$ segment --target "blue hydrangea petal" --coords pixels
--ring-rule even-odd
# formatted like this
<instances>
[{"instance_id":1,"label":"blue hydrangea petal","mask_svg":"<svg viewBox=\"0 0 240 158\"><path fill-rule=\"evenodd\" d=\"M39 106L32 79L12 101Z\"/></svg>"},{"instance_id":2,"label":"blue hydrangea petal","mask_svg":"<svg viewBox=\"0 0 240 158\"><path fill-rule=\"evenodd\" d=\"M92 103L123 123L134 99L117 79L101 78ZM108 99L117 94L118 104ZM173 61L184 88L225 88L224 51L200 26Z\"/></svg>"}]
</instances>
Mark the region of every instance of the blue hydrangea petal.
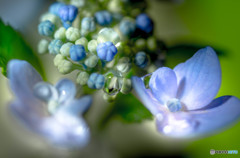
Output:
<instances>
[{"instance_id":1,"label":"blue hydrangea petal","mask_svg":"<svg viewBox=\"0 0 240 158\"><path fill-rule=\"evenodd\" d=\"M75 97L76 93L76 87L75 85L71 80L67 79L63 79L59 81L55 86L58 91L59 97L58 101L63 104L64 103L68 101L73 99Z\"/></svg>"},{"instance_id":2,"label":"blue hydrangea petal","mask_svg":"<svg viewBox=\"0 0 240 158\"><path fill-rule=\"evenodd\" d=\"M200 49L193 57L188 60L183 64L178 65L174 70L177 76L178 84L178 92L177 97L181 99L181 100L186 106L188 110L192 110L201 108L205 106L211 102L217 94L221 84L221 69L219 61L217 56L214 50L210 47L203 48L205 49Z\"/></svg>"},{"instance_id":3,"label":"blue hydrangea petal","mask_svg":"<svg viewBox=\"0 0 240 158\"><path fill-rule=\"evenodd\" d=\"M36 109L38 112L38 109L42 107L40 107L37 105L41 103L40 102L34 95L33 92L33 88L35 84L42 81L42 77L40 75L28 62L19 60L11 60L8 64L8 76L10 84L10 85L12 91L16 97L16 99L22 102L24 107L21 108L26 109Z\"/></svg>"},{"instance_id":4,"label":"blue hydrangea petal","mask_svg":"<svg viewBox=\"0 0 240 158\"><path fill-rule=\"evenodd\" d=\"M144 105L152 114L156 116L163 113L167 112L167 108L166 108L161 104L160 103L155 97L150 89L146 89L143 80L141 78L133 76L132 79L132 81L133 87L136 93L136 95L141 101Z\"/></svg>"},{"instance_id":5,"label":"blue hydrangea petal","mask_svg":"<svg viewBox=\"0 0 240 158\"><path fill-rule=\"evenodd\" d=\"M233 96L223 96L214 100L207 106L202 109L193 111L174 113L170 114L167 116L176 118L170 123L168 118L163 121L157 121L157 126L159 131L164 134L173 137L189 138L199 136L205 136L216 132L230 126L240 118L240 100Z\"/></svg>"},{"instance_id":6,"label":"blue hydrangea petal","mask_svg":"<svg viewBox=\"0 0 240 158\"><path fill-rule=\"evenodd\" d=\"M151 89L154 95L159 101L160 103L164 105L169 99L174 98L176 97L177 91L177 79L175 73L172 69L165 67L161 67L163 68L160 68L154 72L153 72L149 82L149 86Z\"/></svg>"},{"instance_id":7,"label":"blue hydrangea petal","mask_svg":"<svg viewBox=\"0 0 240 158\"><path fill-rule=\"evenodd\" d=\"M79 99L75 99L71 100L64 105L59 107L58 110L59 111L63 111L70 114L71 115L73 115L77 117L87 111L91 105L92 101L92 97L90 96L84 96Z\"/></svg>"}]
</instances>

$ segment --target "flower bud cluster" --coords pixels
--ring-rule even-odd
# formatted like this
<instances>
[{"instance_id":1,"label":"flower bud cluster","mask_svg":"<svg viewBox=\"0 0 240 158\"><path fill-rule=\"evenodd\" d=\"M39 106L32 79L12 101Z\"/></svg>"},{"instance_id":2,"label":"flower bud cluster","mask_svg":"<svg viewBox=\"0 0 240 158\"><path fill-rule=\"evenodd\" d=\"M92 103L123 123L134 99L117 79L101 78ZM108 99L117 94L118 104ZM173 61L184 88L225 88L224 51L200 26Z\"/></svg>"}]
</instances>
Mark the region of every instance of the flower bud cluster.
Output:
<instances>
[{"instance_id":1,"label":"flower bud cluster","mask_svg":"<svg viewBox=\"0 0 240 158\"><path fill-rule=\"evenodd\" d=\"M145 1L134 2L130 1L114 0L99 1L87 0L63 0L60 2L53 3L49 8L48 12L41 16L38 28L39 34L44 38L39 42L38 49L40 54L48 53L55 56L53 61L59 72L63 74L68 74L74 71L78 71L76 78L76 82L83 86L87 86L92 89L103 89L106 100L113 100L119 92L126 94L132 90L131 75L137 75L149 70L153 71L154 65L154 61L159 55L163 53L163 47L158 45L159 41L153 36L154 28L152 19L145 13L141 13L145 8Z\"/></svg>"}]
</instances>

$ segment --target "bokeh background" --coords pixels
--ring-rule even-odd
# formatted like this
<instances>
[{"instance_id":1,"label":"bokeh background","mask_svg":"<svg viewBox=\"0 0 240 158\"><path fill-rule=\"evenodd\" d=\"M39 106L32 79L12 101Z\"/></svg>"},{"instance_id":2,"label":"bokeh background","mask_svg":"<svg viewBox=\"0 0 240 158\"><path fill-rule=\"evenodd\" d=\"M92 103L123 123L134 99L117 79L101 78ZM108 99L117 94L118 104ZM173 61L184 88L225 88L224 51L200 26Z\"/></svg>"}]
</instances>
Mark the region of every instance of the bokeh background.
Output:
<instances>
[{"instance_id":1,"label":"bokeh background","mask_svg":"<svg viewBox=\"0 0 240 158\"><path fill-rule=\"evenodd\" d=\"M92 140L86 148L78 151L69 151L62 149L53 148L35 134L30 132L15 122L7 108L9 102L13 97L8 87L8 80L2 75L0 75L0 157L36 158L73 157L101 157L105 158L126 157L192 157L196 158L211 157L239 157L240 151L240 122L233 125L225 130L208 137L192 140L179 140L163 138L156 130L154 121L145 121L139 124L127 124L123 123L118 119L112 120L105 130L103 131L93 132ZM155 34L161 39L166 42L167 46L171 47L183 45L211 46L220 52L219 58L222 68L222 86L217 96L229 95L233 95L240 98L240 70L240 39L240 17L240 0L177 0L173 1L169 0L148 0L148 7L147 12L153 19L155 23ZM15 29L19 30L32 48L36 51L37 43L40 38L37 32L37 28L39 16L47 10L47 7L54 1L40 0L0 0L0 17L7 23L11 24ZM87 116L87 120L94 131L98 116L102 114L108 105L97 93L94 98L93 106ZM52 57L46 55L40 57L44 68L47 69L46 75L49 82L54 83L62 76L58 73L52 63ZM187 57L183 50L176 53L167 54L167 58L166 65L172 67ZM210 155L210 149L221 150L239 150L238 155Z\"/></svg>"}]
</instances>

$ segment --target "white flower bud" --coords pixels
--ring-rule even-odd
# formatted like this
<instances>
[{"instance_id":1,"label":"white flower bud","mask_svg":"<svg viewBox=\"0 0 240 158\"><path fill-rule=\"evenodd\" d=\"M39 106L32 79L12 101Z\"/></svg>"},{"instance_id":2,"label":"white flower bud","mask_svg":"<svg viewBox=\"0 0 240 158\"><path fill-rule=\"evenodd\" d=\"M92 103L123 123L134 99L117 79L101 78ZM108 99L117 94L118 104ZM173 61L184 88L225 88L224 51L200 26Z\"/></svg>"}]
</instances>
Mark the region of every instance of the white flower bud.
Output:
<instances>
[{"instance_id":1,"label":"white flower bud","mask_svg":"<svg viewBox=\"0 0 240 158\"><path fill-rule=\"evenodd\" d=\"M70 48L73 44L69 42L68 42L64 44L63 44L60 49L60 53L64 56L68 57L70 54L69 55Z\"/></svg>"},{"instance_id":2,"label":"white flower bud","mask_svg":"<svg viewBox=\"0 0 240 158\"><path fill-rule=\"evenodd\" d=\"M65 35L66 29L63 27L61 27L57 30L56 31L54 35L55 40L56 39L61 39L59 40L65 39L66 36Z\"/></svg>"},{"instance_id":3,"label":"white flower bud","mask_svg":"<svg viewBox=\"0 0 240 158\"><path fill-rule=\"evenodd\" d=\"M79 7L83 7L85 4L86 3L85 0L70 0L70 4L75 6L79 8Z\"/></svg>"},{"instance_id":4,"label":"white flower bud","mask_svg":"<svg viewBox=\"0 0 240 158\"><path fill-rule=\"evenodd\" d=\"M80 36L80 32L79 29L73 27L69 27L66 32L66 38L70 41L75 41L80 38L81 34Z\"/></svg>"},{"instance_id":5,"label":"white flower bud","mask_svg":"<svg viewBox=\"0 0 240 158\"><path fill-rule=\"evenodd\" d=\"M93 40L89 41L88 45L88 49L91 53L95 53L96 51L96 50L98 43L96 40Z\"/></svg>"},{"instance_id":6,"label":"white flower bud","mask_svg":"<svg viewBox=\"0 0 240 158\"><path fill-rule=\"evenodd\" d=\"M120 37L116 31L115 31L111 28L103 28L103 30L102 28L98 34L97 42L99 43L103 43L109 41L113 43L114 44L118 44L116 43L120 42Z\"/></svg>"},{"instance_id":7,"label":"white flower bud","mask_svg":"<svg viewBox=\"0 0 240 158\"><path fill-rule=\"evenodd\" d=\"M98 61L99 58L95 55L93 55L91 56L85 60L84 64L88 67L93 68L97 65Z\"/></svg>"},{"instance_id":8,"label":"white flower bud","mask_svg":"<svg viewBox=\"0 0 240 158\"><path fill-rule=\"evenodd\" d=\"M54 60L54 65L57 66L58 66L61 61L65 59L64 58L61 54L57 54L54 58L53 62Z\"/></svg>"},{"instance_id":9,"label":"white flower bud","mask_svg":"<svg viewBox=\"0 0 240 158\"><path fill-rule=\"evenodd\" d=\"M131 68L131 62L129 58L128 57L124 57L120 59L116 67L118 71L120 71L122 73L127 73Z\"/></svg>"},{"instance_id":10,"label":"white flower bud","mask_svg":"<svg viewBox=\"0 0 240 158\"><path fill-rule=\"evenodd\" d=\"M44 39L43 39L39 42L38 47L38 53L41 54L47 53L48 49L49 41L48 41Z\"/></svg>"},{"instance_id":11,"label":"white flower bud","mask_svg":"<svg viewBox=\"0 0 240 158\"><path fill-rule=\"evenodd\" d=\"M86 85L89 78L89 74L88 73L83 71L84 72L80 72L77 77L76 82L81 85Z\"/></svg>"},{"instance_id":12,"label":"white flower bud","mask_svg":"<svg viewBox=\"0 0 240 158\"><path fill-rule=\"evenodd\" d=\"M76 41L75 44L78 45L83 45L85 49L86 50L87 50L88 40L84 37L82 37Z\"/></svg>"},{"instance_id":13,"label":"white flower bud","mask_svg":"<svg viewBox=\"0 0 240 158\"><path fill-rule=\"evenodd\" d=\"M73 65L70 61L63 59L63 60L59 62L58 67L59 72L63 74L67 74L73 71Z\"/></svg>"},{"instance_id":14,"label":"white flower bud","mask_svg":"<svg viewBox=\"0 0 240 158\"><path fill-rule=\"evenodd\" d=\"M108 4L108 10L114 13L120 13L122 10L122 5L123 7L122 2L121 0L111 0Z\"/></svg>"},{"instance_id":15,"label":"white flower bud","mask_svg":"<svg viewBox=\"0 0 240 158\"><path fill-rule=\"evenodd\" d=\"M60 26L61 25L61 21L59 17L51 13L46 13L42 15L40 19L41 22L48 20L54 24L56 26Z\"/></svg>"}]
</instances>

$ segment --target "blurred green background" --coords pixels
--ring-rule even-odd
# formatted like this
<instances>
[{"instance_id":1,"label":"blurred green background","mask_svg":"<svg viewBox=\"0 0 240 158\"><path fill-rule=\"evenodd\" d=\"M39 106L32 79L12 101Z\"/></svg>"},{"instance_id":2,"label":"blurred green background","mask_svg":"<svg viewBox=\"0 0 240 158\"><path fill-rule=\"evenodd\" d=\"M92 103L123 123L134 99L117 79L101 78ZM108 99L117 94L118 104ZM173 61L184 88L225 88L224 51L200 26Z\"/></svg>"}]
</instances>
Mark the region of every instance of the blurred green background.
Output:
<instances>
[{"instance_id":1,"label":"blurred green background","mask_svg":"<svg viewBox=\"0 0 240 158\"><path fill-rule=\"evenodd\" d=\"M240 35L239 31L240 27L240 0L184 0L177 3L166 0L148 0L148 12L155 22L155 32L158 37L166 42L167 46L184 45L191 45L210 46L222 52L219 57L222 68L222 86L217 96L229 95L233 95L240 98L240 76L239 72L240 64L239 39ZM238 150L240 153L240 140L239 136L240 130L240 122L228 129L212 136L195 140L168 140L161 137L156 131L154 121L147 121L140 124L124 124L117 120L113 120L101 138L95 135L93 137L94 140L85 151L81 151L81 153L87 153L84 157L94 157L94 155L100 157L119 157L117 155L124 157L141 157L148 156L158 157L175 156L200 158L211 157L239 157L239 155L209 155L210 149L221 150ZM42 157L78 157L78 153L71 153L57 150L50 148L29 132L25 131L20 134L17 129L21 126L11 127L8 123L6 110L7 104L11 98L11 94L8 88L6 79L1 74L0 79L0 88L1 122L0 137L1 141L0 146L0 157L14 157L13 151L17 157L29 157L33 158ZM49 1L38 1L38 6L33 17L25 17L31 19L19 28L22 32L26 40L30 43L34 50L40 37L37 34L38 17L43 13L51 2ZM44 68L50 70L46 73L49 80L53 83L58 80L59 76L52 64L52 59L48 56L44 56L40 59L44 62ZM183 52L176 54L167 54L167 65L173 67L180 61L185 60ZM104 103L98 96L95 96L95 100L93 108L99 108L99 102ZM90 118L90 122L94 122L94 119ZM0 7L2 3L8 3L0 1ZM0 12L1 17L4 12ZM92 156L88 155L92 152ZM16 15L18 14L12 10Z\"/></svg>"}]
</instances>

